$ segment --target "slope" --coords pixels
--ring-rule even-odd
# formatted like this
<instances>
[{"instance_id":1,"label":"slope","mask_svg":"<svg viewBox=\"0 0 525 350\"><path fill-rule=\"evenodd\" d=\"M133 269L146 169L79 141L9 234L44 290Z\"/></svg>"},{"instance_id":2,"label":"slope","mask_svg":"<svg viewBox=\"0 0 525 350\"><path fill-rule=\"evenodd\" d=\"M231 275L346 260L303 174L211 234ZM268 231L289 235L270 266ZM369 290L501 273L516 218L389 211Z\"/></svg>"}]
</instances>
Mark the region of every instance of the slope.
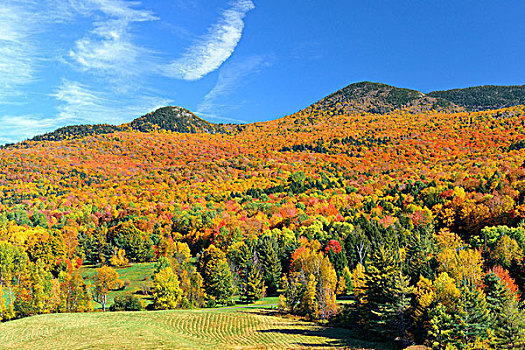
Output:
<instances>
[{"instance_id":1,"label":"slope","mask_svg":"<svg viewBox=\"0 0 525 350\"><path fill-rule=\"evenodd\" d=\"M163 107L127 123L120 125L101 124L89 125L77 125L60 128L50 133L36 136L29 141L56 141L79 138L87 136L102 135L122 131L128 131L151 132L157 130L164 130L172 132L187 133L212 133L210 134L225 132L225 128L220 124L213 124L198 117L189 110L176 106Z\"/></svg>"},{"instance_id":2,"label":"slope","mask_svg":"<svg viewBox=\"0 0 525 350\"><path fill-rule=\"evenodd\" d=\"M469 87L469 88L430 92L428 96L445 99L465 108L470 111L478 111L505 108L525 104L525 85L517 86L506 86L484 85L486 86Z\"/></svg>"},{"instance_id":3,"label":"slope","mask_svg":"<svg viewBox=\"0 0 525 350\"><path fill-rule=\"evenodd\" d=\"M337 114L362 113L368 113L383 114L391 112L398 109L404 109L414 112L418 112L434 110L445 112L453 112L464 110L449 101L440 98L430 97L418 91L396 87L380 83L366 82L358 82L350 85L324 98L311 106L307 108L316 111L320 110Z\"/></svg>"}]
</instances>

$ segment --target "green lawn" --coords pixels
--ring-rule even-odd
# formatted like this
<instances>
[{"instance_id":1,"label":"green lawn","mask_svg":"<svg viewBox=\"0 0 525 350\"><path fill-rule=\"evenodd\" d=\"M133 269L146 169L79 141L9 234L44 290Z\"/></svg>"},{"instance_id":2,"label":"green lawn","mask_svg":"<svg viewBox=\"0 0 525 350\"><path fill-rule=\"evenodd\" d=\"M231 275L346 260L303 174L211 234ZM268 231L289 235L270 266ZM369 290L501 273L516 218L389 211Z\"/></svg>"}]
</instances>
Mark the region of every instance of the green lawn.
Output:
<instances>
[{"instance_id":1,"label":"green lawn","mask_svg":"<svg viewBox=\"0 0 525 350\"><path fill-rule=\"evenodd\" d=\"M112 305L115 296L125 294L134 294L143 299L147 304L151 303L151 297L140 293L142 286L152 286L152 278L154 267L154 263L134 263L132 266L123 268L116 268L116 270L119 274L121 280L125 281L129 281L130 284L123 290L111 291L108 296L108 307ZM96 273L97 266L84 266L79 269L86 282L88 280L93 282L93 277ZM95 303L95 309L103 309L100 304Z\"/></svg>"},{"instance_id":2,"label":"green lawn","mask_svg":"<svg viewBox=\"0 0 525 350\"><path fill-rule=\"evenodd\" d=\"M350 330L322 327L313 323L272 316L262 309L247 308L245 309L215 309L102 313L41 315L0 324L0 349L69 349L182 349L284 349L333 348L351 347L377 349L389 349L380 343L366 342L353 339Z\"/></svg>"}]
</instances>

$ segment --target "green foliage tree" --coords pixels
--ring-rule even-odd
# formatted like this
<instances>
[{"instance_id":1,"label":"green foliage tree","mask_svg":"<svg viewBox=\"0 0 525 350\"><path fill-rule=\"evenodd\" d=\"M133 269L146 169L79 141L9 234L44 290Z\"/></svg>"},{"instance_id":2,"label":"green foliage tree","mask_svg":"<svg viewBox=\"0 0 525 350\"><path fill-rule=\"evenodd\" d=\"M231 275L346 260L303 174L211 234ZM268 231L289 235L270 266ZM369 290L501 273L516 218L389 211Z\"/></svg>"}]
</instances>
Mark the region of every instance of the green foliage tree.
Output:
<instances>
[{"instance_id":1,"label":"green foliage tree","mask_svg":"<svg viewBox=\"0 0 525 350\"><path fill-rule=\"evenodd\" d=\"M275 294L279 288L282 270L281 262L279 258L279 247L277 241L273 235L265 234L259 238L259 249L258 251L264 277L264 282L268 294L271 295Z\"/></svg>"},{"instance_id":2,"label":"green foliage tree","mask_svg":"<svg viewBox=\"0 0 525 350\"><path fill-rule=\"evenodd\" d=\"M358 299L358 308L363 322L368 330L386 339L392 339L398 336L404 336L408 322L408 312L410 307L413 288L409 286L409 281L407 277L403 276L397 253L393 249L382 246L371 254L371 259L366 276L366 281L363 293Z\"/></svg>"},{"instance_id":3,"label":"green foliage tree","mask_svg":"<svg viewBox=\"0 0 525 350\"><path fill-rule=\"evenodd\" d=\"M199 270L201 271L204 281L204 285L207 296L216 302L224 305L232 298L234 290L233 289L231 272L224 252L212 245L210 245L207 249L203 251L201 259L199 262Z\"/></svg>"},{"instance_id":4,"label":"green foliage tree","mask_svg":"<svg viewBox=\"0 0 525 350\"><path fill-rule=\"evenodd\" d=\"M246 280L243 289L242 300L251 303L255 301L260 300L263 296L263 290L264 286L262 278L258 266L252 264L248 266L248 271L246 274Z\"/></svg>"},{"instance_id":5,"label":"green foliage tree","mask_svg":"<svg viewBox=\"0 0 525 350\"><path fill-rule=\"evenodd\" d=\"M153 260L154 256L153 249L153 243L149 235L137 229L133 223L129 222L119 224L114 230L113 235L113 243L116 247L124 249L126 251L126 255L131 261L140 262L145 262Z\"/></svg>"},{"instance_id":6,"label":"green foliage tree","mask_svg":"<svg viewBox=\"0 0 525 350\"><path fill-rule=\"evenodd\" d=\"M492 328L494 331L494 338L493 345L497 348L515 348L525 345L525 312L520 308L518 296L512 293L498 275L491 271L485 276L484 281L486 293L487 307L490 313L493 317L493 323Z\"/></svg>"},{"instance_id":7,"label":"green foliage tree","mask_svg":"<svg viewBox=\"0 0 525 350\"><path fill-rule=\"evenodd\" d=\"M137 297L133 295L119 295L114 298L114 302L109 309L112 311L140 311L144 310L144 306L141 300Z\"/></svg>"},{"instance_id":8,"label":"green foliage tree","mask_svg":"<svg viewBox=\"0 0 525 350\"><path fill-rule=\"evenodd\" d=\"M461 295L458 306L458 311L455 315L455 334L456 336L455 345L461 348L478 343L487 343L491 341L491 333L490 329L492 324L492 317L489 312L486 299L484 292L475 286L465 283L461 286Z\"/></svg>"},{"instance_id":9,"label":"green foliage tree","mask_svg":"<svg viewBox=\"0 0 525 350\"><path fill-rule=\"evenodd\" d=\"M153 301L155 309L176 309L182 299L183 292L180 286L178 277L170 267L166 267L158 272L154 277L154 284Z\"/></svg>"}]
</instances>

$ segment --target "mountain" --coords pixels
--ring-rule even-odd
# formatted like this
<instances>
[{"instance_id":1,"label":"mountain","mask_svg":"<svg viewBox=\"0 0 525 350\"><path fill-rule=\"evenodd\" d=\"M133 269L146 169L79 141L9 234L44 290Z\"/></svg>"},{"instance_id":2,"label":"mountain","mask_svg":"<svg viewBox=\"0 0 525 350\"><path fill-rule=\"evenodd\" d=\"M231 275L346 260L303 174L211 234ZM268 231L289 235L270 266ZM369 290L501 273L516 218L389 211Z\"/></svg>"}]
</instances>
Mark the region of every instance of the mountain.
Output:
<instances>
[{"instance_id":1,"label":"mountain","mask_svg":"<svg viewBox=\"0 0 525 350\"><path fill-rule=\"evenodd\" d=\"M223 130L220 124L213 124L198 117L191 112L181 107L174 107L170 106L161 108L134 120L130 123L125 125L130 127L133 131L150 132L159 129L173 132L188 133L221 133Z\"/></svg>"},{"instance_id":2,"label":"mountain","mask_svg":"<svg viewBox=\"0 0 525 350\"><path fill-rule=\"evenodd\" d=\"M446 99L470 111L478 111L505 108L520 105L525 105L525 85L517 86L504 86L486 85L484 86L472 87L461 89L455 89L443 91L435 91L426 95L428 96Z\"/></svg>"},{"instance_id":3,"label":"mountain","mask_svg":"<svg viewBox=\"0 0 525 350\"><path fill-rule=\"evenodd\" d=\"M405 109L409 111L416 112L435 110L449 112L458 112L464 109L447 100L437 97L427 96L421 92L404 88L400 88L380 83L366 82L362 82L352 84L324 98L306 109L316 111L330 111L336 114L363 113L370 113L383 114L391 112L397 109Z\"/></svg>"},{"instance_id":4,"label":"mountain","mask_svg":"<svg viewBox=\"0 0 525 350\"><path fill-rule=\"evenodd\" d=\"M316 115L324 118L328 115L341 115L361 113L386 114L398 110L416 113L435 111L449 113L498 109L525 104L525 85L517 86L494 86L490 85L443 91L436 91L426 94L419 91L392 86L385 84L366 81L352 84L331 94L297 113L291 116L308 117L301 122L306 126L313 123ZM36 136L29 141L56 141L93 135L97 135L129 130L143 132L151 132L155 130L163 130L182 133L236 133L246 129L247 125L221 124L211 123L197 116L188 110L181 107L168 106L160 108L128 123L116 126L107 124L87 125L79 125L64 127L43 135ZM258 127L262 127L262 123L254 123Z\"/></svg>"},{"instance_id":5,"label":"mountain","mask_svg":"<svg viewBox=\"0 0 525 350\"><path fill-rule=\"evenodd\" d=\"M88 136L105 134L127 130L145 132L151 132L155 130L164 130L173 132L188 133L217 133L226 132L226 127L221 124L213 124L200 118L188 110L177 106L163 107L127 123L120 125L101 124L89 125L78 125L63 127L52 132L36 136L29 141L57 141Z\"/></svg>"}]
</instances>

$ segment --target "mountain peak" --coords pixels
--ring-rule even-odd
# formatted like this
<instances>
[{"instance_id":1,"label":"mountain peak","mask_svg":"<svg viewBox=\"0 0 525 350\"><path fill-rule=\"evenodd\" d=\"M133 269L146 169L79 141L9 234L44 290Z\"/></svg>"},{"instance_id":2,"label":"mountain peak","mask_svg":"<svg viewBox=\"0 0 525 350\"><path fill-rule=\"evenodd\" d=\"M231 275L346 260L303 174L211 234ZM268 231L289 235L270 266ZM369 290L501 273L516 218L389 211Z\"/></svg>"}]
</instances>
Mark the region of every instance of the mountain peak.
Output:
<instances>
[{"instance_id":1,"label":"mountain peak","mask_svg":"<svg viewBox=\"0 0 525 350\"><path fill-rule=\"evenodd\" d=\"M169 106L165 107L161 107L154 111L134 120L125 126L130 126L132 130L144 132L150 132L159 129L175 132L190 133L196 133L200 132L209 133L216 133L222 131L220 126L206 121L188 110L178 106Z\"/></svg>"},{"instance_id":2,"label":"mountain peak","mask_svg":"<svg viewBox=\"0 0 525 350\"><path fill-rule=\"evenodd\" d=\"M391 112L397 109L404 109L414 112L419 112L432 110L447 111L458 111L463 109L448 101L443 99L427 96L423 93L418 91L404 88L400 88L381 83L365 81L349 85L333 93L309 107L315 110L329 110L338 114L359 113L373 113L382 114Z\"/></svg>"}]
</instances>

